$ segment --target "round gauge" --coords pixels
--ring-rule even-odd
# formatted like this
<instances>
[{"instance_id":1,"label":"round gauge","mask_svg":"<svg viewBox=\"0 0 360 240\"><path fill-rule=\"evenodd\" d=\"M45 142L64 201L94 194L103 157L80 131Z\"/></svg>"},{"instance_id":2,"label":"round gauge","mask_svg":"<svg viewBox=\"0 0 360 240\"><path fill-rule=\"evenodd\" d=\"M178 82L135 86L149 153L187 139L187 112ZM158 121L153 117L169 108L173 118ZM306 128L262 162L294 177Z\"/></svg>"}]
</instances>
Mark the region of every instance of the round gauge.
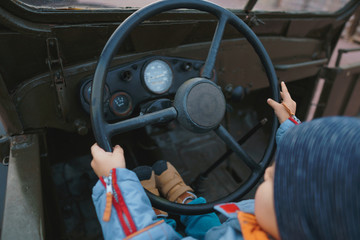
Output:
<instances>
[{"instance_id":1,"label":"round gauge","mask_svg":"<svg viewBox=\"0 0 360 240\"><path fill-rule=\"evenodd\" d=\"M145 66L143 79L146 86L150 91L156 94L161 94L167 91L168 91L172 84L173 80L173 74L169 64L162 60L153 60Z\"/></svg>"},{"instance_id":2,"label":"round gauge","mask_svg":"<svg viewBox=\"0 0 360 240\"><path fill-rule=\"evenodd\" d=\"M84 87L83 90L83 94L84 98L87 103L90 103L91 96L92 82L93 81L89 81ZM103 96L104 100L104 102L110 97L110 93L109 89L106 84L105 87L105 88Z\"/></svg>"},{"instance_id":3,"label":"round gauge","mask_svg":"<svg viewBox=\"0 0 360 240\"><path fill-rule=\"evenodd\" d=\"M110 100L110 103L109 103L111 111L116 115L119 116L126 116L130 114L132 110L132 102L131 98L127 93L123 92L119 92L114 94L113 94Z\"/></svg>"}]
</instances>

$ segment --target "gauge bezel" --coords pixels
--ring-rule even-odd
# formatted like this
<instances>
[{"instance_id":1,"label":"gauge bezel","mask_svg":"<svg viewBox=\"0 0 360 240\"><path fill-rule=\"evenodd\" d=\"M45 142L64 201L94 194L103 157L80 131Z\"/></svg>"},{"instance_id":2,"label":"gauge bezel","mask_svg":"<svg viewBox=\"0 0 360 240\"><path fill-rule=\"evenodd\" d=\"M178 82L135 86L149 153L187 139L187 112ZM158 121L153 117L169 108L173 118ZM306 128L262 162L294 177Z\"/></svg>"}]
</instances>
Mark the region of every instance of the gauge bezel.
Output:
<instances>
[{"instance_id":1,"label":"gauge bezel","mask_svg":"<svg viewBox=\"0 0 360 240\"><path fill-rule=\"evenodd\" d=\"M173 85L175 76L174 73L174 71L170 63L170 62L165 59L161 58L151 58L153 59L149 59L143 66L141 72L141 77L142 83L146 90L153 94L160 95L165 93L169 91ZM171 83L168 88L161 92L155 92L150 89L146 83L145 78L145 70L149 64L157 60L158 60L159 60L166 63L170 69L172 76Z\"/></svg>"},{"instance_id":2,"label":"gauge bezel","mask_svg":"<svg viewBox=\"0 0 360 240\"><path fill-rule=\"evenodd\" d=\"M119 91L121 92L116 92L113 94L111 96L109 100L109 108L111 112L115 115L120 117L124 117L128 116L132 113L133 109L133 105L131 96L127 93L123 91ZM128 106L127 110L122 113L116 112L117 111L113 110L112 103L117 96L121 96L119 95L126 96L128 98L129 104L129 108Z\"/></svg>"},{"instance_id":3,"label":"gauge bezel","mask_svg":"<svg viewBox=\"0 0 360 240\"><path fill-rule=\"evenodd\" d=\"M87 104L90 104L91 94L88 98L87 96L88 96L87 92L88 88L88 84L92 85L92 80L89 80L84 83L82 88L80 89L81 91L82 96L84 100ZM104 101L107 101L111 96L110 90L106 83L104 89L105 89L104 96Z\"/></svg>"}]
</instances>

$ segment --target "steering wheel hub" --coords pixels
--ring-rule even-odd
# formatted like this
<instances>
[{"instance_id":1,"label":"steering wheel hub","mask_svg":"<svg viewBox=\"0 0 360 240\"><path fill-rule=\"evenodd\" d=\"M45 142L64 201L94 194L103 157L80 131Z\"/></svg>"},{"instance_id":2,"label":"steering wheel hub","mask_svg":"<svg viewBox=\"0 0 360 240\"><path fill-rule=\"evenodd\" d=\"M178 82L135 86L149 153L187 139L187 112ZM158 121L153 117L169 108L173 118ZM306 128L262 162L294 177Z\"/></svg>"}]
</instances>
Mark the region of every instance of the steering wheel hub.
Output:
<instances>
[{"instance_id":1,"label":"steering wheel hub","mask_svg":"<svg viewBox=\"0 0 360 240\"><path fill-rule=\"evenodd\" d=\"M219 125L225 113L226 101L220 87L211 81L204 78L193 78L184 83L178 90L175 97L174 105L178 112L178 121L187 129L194 132L204 132L212 130Z\"/></svg>"}]
</instances>

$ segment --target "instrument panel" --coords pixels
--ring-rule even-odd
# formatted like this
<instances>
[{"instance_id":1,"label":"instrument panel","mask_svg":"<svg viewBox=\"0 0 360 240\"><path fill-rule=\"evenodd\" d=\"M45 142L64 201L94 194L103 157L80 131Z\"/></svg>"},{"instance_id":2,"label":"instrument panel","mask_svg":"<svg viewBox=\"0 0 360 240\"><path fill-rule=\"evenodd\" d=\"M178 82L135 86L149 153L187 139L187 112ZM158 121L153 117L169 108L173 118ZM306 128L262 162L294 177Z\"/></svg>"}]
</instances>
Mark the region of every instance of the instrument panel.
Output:
<instances>
[{"instance_id":1,"label":"instrument panel","mask_svg":"<svg viewBox=\"0 0 360 240\"><path fill-rule=\"evenodd\" d=\"M103 97L105 119L109 121L114 121L126 118L134 114L139 114L141 104L154 100L165 98L172 99L181 84L190 79L195 77L199 77L204 61L171 57L163 57L153 56L118 66L109 70L107 77ZM92 83L93 75L82 81L80 88L80 100L84 110L89 113L92 87Z\"/></svg>"}]
</instances>

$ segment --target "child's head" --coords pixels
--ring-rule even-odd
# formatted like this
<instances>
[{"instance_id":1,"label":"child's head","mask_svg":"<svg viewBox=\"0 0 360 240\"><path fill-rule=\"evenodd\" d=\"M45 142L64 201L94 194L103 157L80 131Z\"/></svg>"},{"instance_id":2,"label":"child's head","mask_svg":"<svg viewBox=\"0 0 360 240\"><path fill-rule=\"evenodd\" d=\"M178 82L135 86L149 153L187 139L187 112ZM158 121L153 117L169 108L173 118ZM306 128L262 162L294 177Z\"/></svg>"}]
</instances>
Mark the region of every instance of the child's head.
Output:
<instances>
[{"instance_id":1,"label":"child's head","mask_svg":"<svg viewBox=\"0 0 360 240\"><path fill-rule=\"evenodd\" d=\"M264 183L260 186L256 194L255 207L255 213L260 225L267 231L276 238L289 239L356 239L360 237L360 120L355 118L343 117L328 117L301 124L289 130L281 139L276 154L275 169L267 170ZM266 211L268 216L264 215Z\"/></svg>"}]
</instances>

